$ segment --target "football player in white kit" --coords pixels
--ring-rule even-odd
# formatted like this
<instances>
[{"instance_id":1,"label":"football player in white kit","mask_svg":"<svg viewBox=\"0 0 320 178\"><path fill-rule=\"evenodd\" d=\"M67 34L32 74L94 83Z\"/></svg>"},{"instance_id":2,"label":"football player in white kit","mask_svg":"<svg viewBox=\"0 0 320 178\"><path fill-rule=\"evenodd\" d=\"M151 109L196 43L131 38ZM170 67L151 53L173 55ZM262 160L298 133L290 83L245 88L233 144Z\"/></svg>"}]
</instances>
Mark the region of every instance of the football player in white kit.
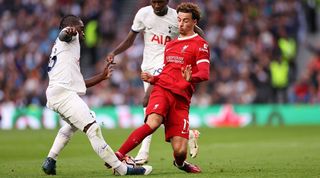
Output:
<instances>
[{"instance_id":1,"label":"football player in white kit","mask_svg":"<svg viewBox=\"0 0 320 178\"><path fill-rule=\"evenodd\" d=\"M95 116L94 112L90 110L86 103L78 96L85 94L87 88L95 85L102 81L107 79L111 76L112 70L112 64L108 63L103 72L85 81L81 73L79 61L80 57L80 40L84 38L83 23L79 17L72 15L68 15L63 18L60 23L60 27L61 31L53 46L48 67L49 83L46 93L47 99L47 107L58 113L67 123L62 126L57 135L51 148L49 153L42 166L42 170L47 174L52 175L56 175L56 162L58 155L67 144L74 133L78 130L83 131L87 136L94 150L102 160L110 165L114 170L116 174L125 175L148 175L152 170L152 166L137 167L133 168L128 166L120 161L118 159L109 145L105 141L101 132L100 126L96 122Z\"/></svg>"},{"instance_id":2,"label":"football player in white kit","mask_svg":"<svg viewBox=\"0 0 320 178\"><path fill-rule=\"evenodd\" d=\"M108 54L107 58L108 62L113 61L115 56L123 52L131 47L139 32L143 33L144 42L143 62L142 60L141 70L149 73L155 76L160 74L162 70L164 61L164 50L167 43L178 36L178 23L176 10L168 7L169 0L150 0L151 5L140 9L135 16L131 30L125 39L113 51ZM150 135L144 139L141 145L139 152L135 158L136 164L144 164L148 162L149 152L152 135ZM189 149L191 157L195 158L198 153L199 148L197 142L200 132L197 130L190 130L189 141ZM143 82L144 84L145 96L143 100L143 107L145 108L148 103L150 92L153 88L148 82ZM203 32L198 26L194 29L200 36L204 36Z\"/></svg>"}]
</instances>

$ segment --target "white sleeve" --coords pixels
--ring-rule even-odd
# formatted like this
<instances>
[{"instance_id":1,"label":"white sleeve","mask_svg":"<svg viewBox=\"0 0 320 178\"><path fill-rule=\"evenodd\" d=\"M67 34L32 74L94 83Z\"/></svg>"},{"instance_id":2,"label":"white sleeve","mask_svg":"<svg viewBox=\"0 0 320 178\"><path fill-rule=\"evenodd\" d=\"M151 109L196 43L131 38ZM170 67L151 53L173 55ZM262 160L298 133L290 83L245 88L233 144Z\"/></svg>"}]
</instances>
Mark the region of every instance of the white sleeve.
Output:
<instances>
[{"instance_id":1,"label":"white sleeve","mask_svg":"<svg viewBox=\"0 0 320 178\"><path fill-rule=\"evenodd\" d=\"M136 32L139 32L145 29L145 23L144 25L143 20L144 14L142 9L140 9L135 16L131 29L132 30Z\"/></svg>"}]
</instances>

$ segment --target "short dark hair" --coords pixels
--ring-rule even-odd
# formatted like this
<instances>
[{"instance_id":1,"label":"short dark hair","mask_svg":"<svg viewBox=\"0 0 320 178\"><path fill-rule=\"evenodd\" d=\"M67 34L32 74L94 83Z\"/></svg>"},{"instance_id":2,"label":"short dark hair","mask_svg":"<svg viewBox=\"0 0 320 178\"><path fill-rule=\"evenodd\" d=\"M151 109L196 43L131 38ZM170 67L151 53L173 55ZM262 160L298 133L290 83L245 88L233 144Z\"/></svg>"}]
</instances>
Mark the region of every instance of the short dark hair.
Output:
<instances>
[{"instance_id":1,"label":"short dark hair","mask_svg":"<svg viewBox=\"0 0 320 178\"><path fill-rule=\"evenodd\" d=\"M65 16L61 19L59 28L60 30L68 26L74 26L78 25L81 20L81 18L77 16L73 15L67 15Z\"/></svg>"},{"instance_id":2,"label":"short dark hair","mask_svg":"<svg viewBox=\"0 0 320 178\"><path fill-rule=\"evenodd\" d=\"M177 10L176 8L177 13L181 12L186 13L192 13L192 19L197 19L195 20L199 21L201 16L200 13L200 9L198 5L193 3L187 2L183 3L182 3L178 5Z\"/></svg>"}]
</instances>

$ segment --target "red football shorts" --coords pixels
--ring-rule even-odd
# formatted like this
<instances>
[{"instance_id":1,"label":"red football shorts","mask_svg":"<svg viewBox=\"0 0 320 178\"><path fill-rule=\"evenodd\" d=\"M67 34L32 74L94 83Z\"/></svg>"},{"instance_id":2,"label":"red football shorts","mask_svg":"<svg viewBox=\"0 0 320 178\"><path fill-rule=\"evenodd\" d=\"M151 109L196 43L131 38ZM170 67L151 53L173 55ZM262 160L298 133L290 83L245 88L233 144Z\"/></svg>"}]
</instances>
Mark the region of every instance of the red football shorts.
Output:
<instances>
[{"instance_id":1,"label":"red football shorts","mask_svg":"<svg viewBox=\"0 0 320 178\"><path fill-rule=\"evenodd\" d=\"M155 85L150 95L149 102L146 111L147 116L153 113L155 113L163 116L164 120L163 123L165 127L165 138L168 143L170 140L173 136L180 136L189 139L189 111L190 103L184 97L175 94L170 91L159 86Z\"/></svg>"}]
</instances>

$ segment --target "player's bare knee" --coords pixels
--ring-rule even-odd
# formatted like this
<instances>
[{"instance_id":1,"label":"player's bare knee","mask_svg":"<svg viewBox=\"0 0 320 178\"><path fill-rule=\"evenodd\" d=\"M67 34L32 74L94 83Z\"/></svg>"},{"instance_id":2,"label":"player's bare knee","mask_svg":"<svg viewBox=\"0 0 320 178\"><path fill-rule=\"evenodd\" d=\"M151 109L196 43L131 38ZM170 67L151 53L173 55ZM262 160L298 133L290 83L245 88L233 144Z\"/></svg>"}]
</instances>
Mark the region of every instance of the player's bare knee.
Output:
<instances>
[{"instance_id":1,"label":"player's bare knee","mask_svg":"<svg viewBox=\"0 0 320 178\"><path fill-rule=\"evenodd\" d=\"M160 115L155 113L151 113L153 114L150 114L147 118L146 124L152 129L155 130L161 125L163 121L163 117Z\"/></svg>"},{"instance_id":2,"label":"player's bare knee","mask_svg":"<svg viewBox=\"0 0 320 178\"><path fill-rule=\"evenodd\" d=\"M147 107L149 101L151 90L152 92L153 87L151 84L147 89L147 90L143 99L142 103L143 107Z\"/></svg>"},{"instance_id":3,"label":"player's bare knee","mask_svg":"<svg viewBox=\"0 0 320 178\"><path fill-rule=\"evenodd\" d=\"M58 132L59 136L60 134L61 136L66 138L69 139L71 138L74 132L71 127L62 127Z\"/></svg>"}]
</instances>

